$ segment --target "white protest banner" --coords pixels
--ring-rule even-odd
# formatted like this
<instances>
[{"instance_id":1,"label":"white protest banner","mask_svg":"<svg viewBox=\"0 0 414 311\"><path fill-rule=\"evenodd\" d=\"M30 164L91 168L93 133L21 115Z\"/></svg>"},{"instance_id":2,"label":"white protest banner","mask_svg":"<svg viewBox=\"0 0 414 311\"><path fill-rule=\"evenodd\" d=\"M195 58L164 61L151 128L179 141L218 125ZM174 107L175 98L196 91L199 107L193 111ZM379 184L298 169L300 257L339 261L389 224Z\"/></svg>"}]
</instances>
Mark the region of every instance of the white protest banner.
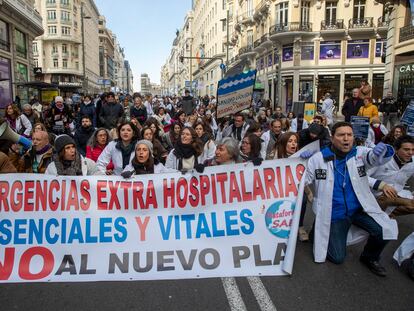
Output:
<instances>
[{"instance_id":1,"label":"white protest banner","mask_svg":"<svg viewBox=\"0 0 414 311\"><path fill-rule=\"evenodd\" d=\"M239 74L219 81L217 95L218 95L217 114L217 118L221 118L235 113L250 107L252 99L253 91L256 79L256 70L250 70L252 71L244 72Z\"/></svg>"},{"instance_id":2,"label":"white protest banner","mask_svg":"<svg viewBox=\"0 0 414 311\"><path fill-rule=\"evenodd\" d=\"M285 275L291 273L293 263L306 163L299 159L280 160L264 161L261 166L254 166L250 163L206 168L204 173L178 173L134 176L130 179L104 176L76 177L27 174L3 174L0 186L0 282L71 282L117 280L149 280L261 275Z\"/></svg>"}]
</instances>

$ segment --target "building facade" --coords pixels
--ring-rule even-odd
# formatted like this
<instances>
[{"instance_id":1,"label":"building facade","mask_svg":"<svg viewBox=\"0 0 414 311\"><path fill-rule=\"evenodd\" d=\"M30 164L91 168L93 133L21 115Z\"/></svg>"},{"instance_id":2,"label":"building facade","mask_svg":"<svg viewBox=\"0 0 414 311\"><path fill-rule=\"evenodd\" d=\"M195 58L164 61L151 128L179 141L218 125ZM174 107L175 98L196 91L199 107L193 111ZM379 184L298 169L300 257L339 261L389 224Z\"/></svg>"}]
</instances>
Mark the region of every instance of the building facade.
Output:
<instances>
[{"instance_id":1,"label":"building facade","mask_svg":"<svg viewBox=\"0 0 414 311\"><path fill-rule=\"evenodd\" d=\"M151 92L151 84L150 79L148 75L149 74L143 73L141 75L141 94L143 95L150 94Z\"/></svg>"},{"instance_id":2,"label":"building facade","mask_svg":"<svg viewBox=\"0 0 414 311\"><path fill-rule=\"evenodd\" d=\"M28 102L29 96L30 95L28 89L19 87L19 85L35 80L34 71L34 67L38 67L33 57L39 52L36 50L32 50L32 42L35 37L43 34L42 16L34 9L34 1L26 0L17 1L15 0L2 0L0 7L0 110L8 104L17 96L21 99L21 103Z\"/></svg>"},{"instance_id":3,"label":"building facade","mask_svg":"<svg viewBox=\"0 0 414 311\"><path fill-rule=\"evenodd\" d=\"M205 95L216 95L217 89L217 83L222 77L223 72L220 66L222 62L225 63L226 59L227 25L225 20L227 16L226 12L228 7L232 7L237 3L243 1L212 1L194 0L192 10L193 10L192 41L192 53L197 59L193 64L192 75L197 89L196 95L204 96Z\"/></svg>"},{"instance_id":4,"label":"building facade","mask_svg":"<svg viewBox=\"0 0 414 311\"><path fill-rule=\"evenodd\" d=\"M114 64L115 44L113 35L111 30L106 27L106 20L104 16L100 16L98 22L99 26L99 58L101 83L101 91L110 91L112 87L115 87L114 72Z\"/></svg>"},{"instance_id":5,"label":"building facade","mask_svg":"<svg viewBox=\"0 0 414 311\"><path fill-rule=\"evenodd\" d=\"M238 15L234 29L234 36L238 36L237 46L239 59L247 59L258 69L257 82L263 89L264 97L271 99L273 105L279 105L286 109L291 109L294 102L300 101L309 102L318 102L326 92L331 93L337 104L342 105L345 97L351 95L353 88L360 87L361 80L367 80L372 87L372 98L377 101L381 99L383 94L385 67L383 56L386 52L389 17L383 5L377 1L355 0L341 0L311 1L307 0L285 1L281 0L271 1L258 1L249 0L238 2Z\"/></svg>"},{"instance_id":6,"label":"building facade","mask_svg":"<svg viewBox=\"0 0 414 311\"><path fill-rule=\"evenodd\" d=\"M406 106L410 101L414 99L414 27L413 14L414 8L409 5L414 3L413 1L406 0L400 1L381 1L389 15L389 24L386 59L386 67L384 88L384 92L390 91Z\"/></svg>"},{"instance_id":7,"label":"building facade","mask_svg":"<svg viewBox=\"0 0 414 311\"><path fill-rule=\"evenodd\" d=\"M36 0L36 8L40 13L43 18L43 26L45 30L44 34L36 39L33 43L33 50L37 52L35 55L35 62L37 66L42 68L42 75L41 80L48 83L53 83L59 87L62 95L68 96L75 92L79 92L82 88L83 84L82 51L81 12L82 3L78 0Z\"/></svg>"}]
</instances>

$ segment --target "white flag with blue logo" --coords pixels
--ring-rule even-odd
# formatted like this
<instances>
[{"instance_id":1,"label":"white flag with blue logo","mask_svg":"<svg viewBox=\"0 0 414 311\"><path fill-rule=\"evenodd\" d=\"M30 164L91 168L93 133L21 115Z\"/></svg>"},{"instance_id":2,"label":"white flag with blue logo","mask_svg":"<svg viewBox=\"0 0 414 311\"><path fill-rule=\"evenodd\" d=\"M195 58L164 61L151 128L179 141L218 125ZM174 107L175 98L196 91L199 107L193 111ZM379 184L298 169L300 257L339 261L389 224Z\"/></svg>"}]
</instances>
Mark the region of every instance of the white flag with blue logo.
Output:
<instances>
[{"instance_id":1,"label":"white flag with blue logo","mask_svg":"<svg viewBox=\"0 0 414 311\"><path fill-rule=\"evenodd\" d=\"M247 72L238 74L238 75L224 79L219 81L218 86L218 94L217 117L220 118L230 115L250 107L256 78L256 70L252 70Z\"/></svg>"}]
</instances>

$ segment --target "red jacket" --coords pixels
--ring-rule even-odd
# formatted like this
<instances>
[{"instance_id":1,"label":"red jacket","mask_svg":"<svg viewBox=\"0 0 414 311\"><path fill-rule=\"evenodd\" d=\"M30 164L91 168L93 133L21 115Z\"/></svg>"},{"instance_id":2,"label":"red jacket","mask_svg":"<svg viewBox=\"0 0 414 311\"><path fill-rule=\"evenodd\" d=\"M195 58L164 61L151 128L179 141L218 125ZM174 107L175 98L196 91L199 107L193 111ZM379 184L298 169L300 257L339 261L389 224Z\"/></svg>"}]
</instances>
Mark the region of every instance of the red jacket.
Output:
<instances>
[{"instance_id":1,"label":"red jacket","mask_svg":"<svg viewBox=\"0 0 414 311\"><path fill-rule=\"evenodd\" d=\"M105 148L106 146L95 145L97 146L93 148L91 146L87 146L86 149L86 158L88 158L96 162L102 152ZM106 169L109 170L113 170L114 168L112 161L107 165Z\"/></svg>"}]
</instances>

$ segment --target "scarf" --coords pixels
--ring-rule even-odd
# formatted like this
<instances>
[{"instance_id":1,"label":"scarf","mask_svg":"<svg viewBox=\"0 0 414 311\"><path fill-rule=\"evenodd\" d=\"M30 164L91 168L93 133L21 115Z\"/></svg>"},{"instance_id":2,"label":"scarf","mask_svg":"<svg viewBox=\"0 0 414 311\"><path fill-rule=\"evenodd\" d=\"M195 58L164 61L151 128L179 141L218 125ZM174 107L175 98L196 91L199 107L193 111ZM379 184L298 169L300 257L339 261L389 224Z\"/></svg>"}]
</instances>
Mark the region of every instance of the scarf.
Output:
<instances>
[{"instance_id":1,"label":"scarf","mask_svg":"<svg viewBox=\"0 0 414 311\"><path fill-rule=\"evenodd\" d=\"M135 156L131 163L134 169L136 175L151 174L155 173L154 172L154 165L155 163L153 158L151 157L148 159L146 163L139 163L136 159L136 157Z\"/></svg>"},{"instance_id":2,"label":"scarf","mask_svg":"<svg viewBox=\"0 0 414 311\"><path fill-rule=\"evenodd\" d=\"M382 132L380 127L377 127L377 128L371 125L371 129L373 130L375 137L375 142L373 143L377 144L381 141L384 135Z\"/></svg>"},{"instance_id":3,"label":"scarf","mask_svg":"<svg viewBox=\"0 0 414 311\"><path fill-rule=\"evenodd\" d=\"M270 155L272 152L281 134L279 133L278 137L271 129L269 132L269 142L267 146L266 153L266 155Z\"/></svg>"},{"instance_id":4,"label":"scarf","mask_svg":"<svg viewBox=\"0 0 414 311\"><path fill-rule=\"evenodd\" d=\"M74 161L65 161L67 160L60 161L58 155L54 155L54 161L57 171L57 175L70 176L81 176L82 174L82 166L81 159L78 153L76 153L76 157Z\"/></svg>"},{"instance_id":5,"label":"scarf","mask_svg":"<svg viewBox=\"0 0 414 311\"><path fill-rule=\"evenodd\" d=\"M242 135L241 137L243 126L239 127L238 128L233 125L233 136L236 140L241 141L242 139Z\"/></svg>"},{"instance_id":6,"label":"scarf","mask_svg":"<svg viewBox=\"0 0 414 311\"><path fill-rule=\"evenodd\" d=\"M200 138L203 143L204 146L210 139L210 135L209 135L206 133L204 133Z\"/></svg>"},{"instance_id":7,"label":"scarf","mask_svg":"<svg viewBox=\"0 0 414 311\"><path fill-rule=\"evenodd\" d=\"M121 151L122 155L123 164L123 169L128 165L130 161L130 157L135 148L136 141L131 141L131 143L126 146L122 143L122 140L118 140L115 147L119 150Z\"/></svg>"},{"instance_id":8,"label":"scarf","mask_svg":"<svg viewBox=\"0 0 414 311\"><path fill-rule=\"evenodd\" d=\"M183 144L180 139L179 139L176 144L174 149L174 153L178 160L178 170L182 170L183 166L183 159L189 159L194 156L194 165L198 164L197 158L198 156L196 152L191 144Z\"/></svg>"},{"instance_id":9,"label":"scarf","mask_svg":"<svg viewBox=\"0 0 414 311\"><path fill-rule=\"evenodd\" d=\"M34 149L32 150L34 150L36 155L41 155L45 153L51 148L53 147L49 144L47 144L47 145L42 148L42 149L37 151Z\"/></svg>"}]
</instances>

